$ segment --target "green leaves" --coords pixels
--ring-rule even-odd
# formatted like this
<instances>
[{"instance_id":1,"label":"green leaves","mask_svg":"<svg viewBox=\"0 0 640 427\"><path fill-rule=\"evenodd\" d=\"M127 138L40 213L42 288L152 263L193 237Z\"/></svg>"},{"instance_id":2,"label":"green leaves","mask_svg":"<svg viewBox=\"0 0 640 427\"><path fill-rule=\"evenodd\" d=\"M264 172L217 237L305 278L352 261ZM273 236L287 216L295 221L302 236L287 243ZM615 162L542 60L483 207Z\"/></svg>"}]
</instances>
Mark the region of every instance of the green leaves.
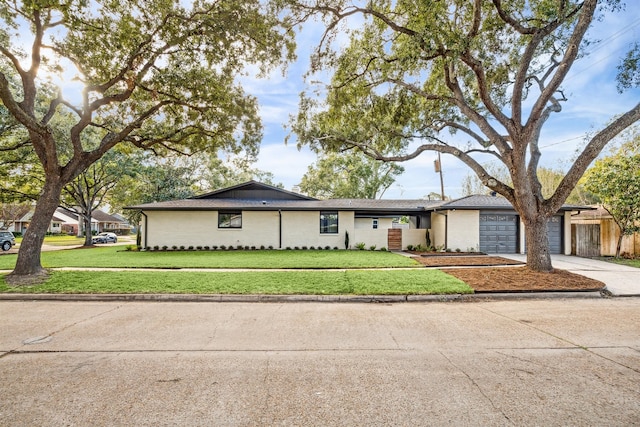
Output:
<instances>
[{"instance_id":1,"label":"green leaves","mask_svg":"<svg viewBox=\"0 0 640 427\"><path fill-rule=\"evenodd\" d=\"M587 171L584 181L587 189L599 197L603 205L612 216L620 229L621 235L631 235L636 232L640 232L640 134L636 133L633 139L629 140L609 156L596 161L593 167ZM618 256L621 245L618 245Z\"/></svg>"}]
</instances>

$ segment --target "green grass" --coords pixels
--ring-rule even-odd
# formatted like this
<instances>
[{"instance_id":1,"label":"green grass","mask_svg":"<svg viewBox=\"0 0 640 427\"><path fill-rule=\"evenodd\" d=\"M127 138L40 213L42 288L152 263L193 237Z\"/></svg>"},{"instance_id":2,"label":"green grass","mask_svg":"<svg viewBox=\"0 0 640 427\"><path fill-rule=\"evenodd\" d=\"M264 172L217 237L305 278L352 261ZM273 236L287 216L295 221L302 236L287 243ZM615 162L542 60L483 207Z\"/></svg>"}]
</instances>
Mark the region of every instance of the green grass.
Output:
<instances>
[{"instance_id":1,"label":"green grass","mask_svg":"<svg viewBox=\"0 0 640 427\"><path fill-rule=\"evenodd\" d=\"M473 293L473 290L461 281L438 270L419 269L421 270L316 271L224 272L188 272L172 271L160 272L138 271L116 272L92 271L53 271L48 281L41 285L17 288L9 287L4 283L4 278L0 276L0 292L37 293L90 293L94 294L137 293L237 294L336 295L450 294Z\"/></svg>"},{"instance_id":2,"label":"green grass","mask_svg":"<svg viewBox=\"0 0 640 427\"><path fill-rule=\"evenodd\" d=\"M606 257L608 258L603 258L601 259L605 261L614 263L628 266L638 268L640 268L640 259L628 259L624 258Z\"/></svg>"},{"instance_id":3,"label":"green grass","mask_svg":"<svg viewBox=\"0 0 640 427\"><path fill-rule=\"evenodd\" d=\"M122 245L84 249L86 248L42 252L42 264L45 268L68 267L155 268L230 268L234 269L247 268L276 269L280 268L297 269L358 268L375 268L420 267L418 263L412 259L388 252L375 251L315 250L300 250L232 251L134 252L126 251ZM17 254L0 256L0 269L14 269Z\"/></svg>"}]
</instances>

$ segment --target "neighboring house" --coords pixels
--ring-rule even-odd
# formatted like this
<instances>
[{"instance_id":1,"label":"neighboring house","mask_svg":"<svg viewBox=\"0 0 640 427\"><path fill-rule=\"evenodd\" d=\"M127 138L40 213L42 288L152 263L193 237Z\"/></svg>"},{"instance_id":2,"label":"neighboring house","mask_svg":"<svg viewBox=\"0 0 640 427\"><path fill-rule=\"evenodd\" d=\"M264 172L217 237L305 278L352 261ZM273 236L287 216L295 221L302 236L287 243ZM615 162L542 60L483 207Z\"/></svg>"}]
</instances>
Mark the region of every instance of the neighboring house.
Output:
<instances>
[{"instance_id":1,"label":"neighboring house","mask_svg":"<svg viewBox=\"0 0 640 427\"><path fill-rule=\"evenodd\" d=\"M31 210L25 214L13 223L8 229L8 231L24 234L28 227L34 214L34 210ZM55 214L52 218L47 232L53 234L60 234L62 231L62 226L63 220Z\"/></svg>"},{"instance_id":2,"label":"neighboring house","mask_svg":"<svg viewBox=\"0 0 640 427\"><path fill-rule=\"evenodd\" d=\"M97 233L106 231L120 234L129 234L131 228L127 222L100 210L96 210L92 212L91 227L91 231ZM79 225L79 215L67 209L61 207L56 211L56 215L63 219L62 229L65 233L78 235Z\"/></svg>"},{"instance_id":3,"label":"neighboring house","mask_svg":"<svg viewBox=\"0 0 640 427\"><path fill-rule=\"evenodd\" d=\"M619 228L608 211L601 206L597 206L592 210L583 211L571 218L572 228L572 253L581 256L615 256L617 244L620 233ZM629 236L624 236L622 240L621 250L621 254L640 255L640 232Z\"/></svg>"},{"instance_id":4,"label":"neighboring house","mask_svg":"<svg viewBox=\"0 0 640 427\"><path fill-rule=\"evenodd\" d=\"M92 220L96 219L95 220L97 225L97 232L113 232L120 235L125 234L129 234L131 230L130 225L125 220L121 219L114 215L108 214L100 210L95 210L92 214Z\"/></svg>"},{"instance_id":5,"label":"neighboring house","mask_svg":"<svg viewBox=\"0 0 640 427\"><path fill-rule=\"evenodd\" d=\"M347 234L350 249L358 243L393 250L406 249L408 245L425 245L428 230L433 245L465 251L470 249L493 253L524 253L524 229L515 211L504 198L488 196L472 196L452 201L347 199L320 200L253 181L192 198L127 207L142 211L142 247L203 246L261 246L278 248L311 247L333 247L344 248ZM549 225L552 253L569 253L566 242L570 242L570 214L574 207L564 207ZM409 217L408 228L394 228L394 218Z\"/></svg>"}]
</instances>

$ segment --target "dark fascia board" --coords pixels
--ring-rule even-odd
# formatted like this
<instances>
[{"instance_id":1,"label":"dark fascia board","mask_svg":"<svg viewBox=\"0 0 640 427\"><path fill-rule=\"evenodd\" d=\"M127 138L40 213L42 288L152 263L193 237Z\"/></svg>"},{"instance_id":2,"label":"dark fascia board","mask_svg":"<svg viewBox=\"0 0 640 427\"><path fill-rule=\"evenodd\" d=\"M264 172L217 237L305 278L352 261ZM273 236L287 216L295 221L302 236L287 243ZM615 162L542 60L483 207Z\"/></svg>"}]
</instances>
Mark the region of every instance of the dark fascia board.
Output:
<instances>
[{"instance_id":1,"label":"dark fascia board","mask_svg":"<svg viewBox=\"0 0 640 427\"><path fill-rule=\"evenodd\" d=\"M216 195L222 193L239 189L253 185L269 190L277 191L285 194L290 195L298 199L307 200L317 200L317 199L297 193L266 184L253 180L252 180L233 186L224 188L200 195L192 197L192 199L206 199Z\"/></svg>"},{"instance_id":2,"label":"dark fascia board","mask_svg":"<svg viewBox=\"0 0 640 427\"><path fill-rule=\"evenodd\" d=\"M424 208L417 208L413 209L403 208L394 209L388 208L382 208L378 209L370 208L362 209L350 207L327 206L323 207L278 207L273 205L268 207L252 206L206 207L152 207L130 206L122 208L128 210L153 211L228 211L232 210L251 211L288 211L292 212L299 211L345 211L360 212L364 215L372 214L389 215L387 216L410 214L428 213Z\"/></svg>"}]
</instances>

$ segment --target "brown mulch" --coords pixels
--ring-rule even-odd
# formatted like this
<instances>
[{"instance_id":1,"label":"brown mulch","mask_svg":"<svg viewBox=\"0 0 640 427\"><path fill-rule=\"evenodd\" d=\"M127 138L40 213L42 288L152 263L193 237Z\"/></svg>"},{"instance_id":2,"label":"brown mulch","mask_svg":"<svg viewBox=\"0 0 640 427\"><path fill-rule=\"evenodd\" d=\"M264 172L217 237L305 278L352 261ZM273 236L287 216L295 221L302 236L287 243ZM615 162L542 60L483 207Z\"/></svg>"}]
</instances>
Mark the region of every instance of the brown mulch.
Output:
<instances>
[{"instance_id":1,"label":"brown mulch","mask_svg":"<svg viewBox=\"0 0 640 427\"><path fill-rule=\"evenodd\" d=\"M522 262L501 257L493 256L451 256L444 255L440 256L427 256L429 257L418 256L413 259L428 267L455 266L488 266L511 265L522 265Z\"/></svg>"},{"instance_id":2,"label":"brown mulch","mask_svg":"<svg viewBox=\"0 0 640 427\"><path fill-rule=\"evenodd\" d=\"M441 270L465 282L477 292L518 292L527 291L531 292L546 291L591 291L604 289L605 283L566 271L557 269L550 273L542 273L533 271L525 267L507 267L497 268L449 268Z\"/></svg>"},{"instance_id":3,"label":"brown mulch","mask_svg":"<svg viewBox=\"0 0 640 427\"><path fill-rule=\"evenodd\" d=\"M551 273L541 273L530 270L521 262L497 256L479 255L468 255L464 256L449 254L422 256L416 254L415 260L428 267L470 267L468 268L445 268L441 270L465 282L477 292L530 292L553 291L588 291L601 290L606 286L602 282L563 270L556 269Z\"/></svg>"}]
</instances>

